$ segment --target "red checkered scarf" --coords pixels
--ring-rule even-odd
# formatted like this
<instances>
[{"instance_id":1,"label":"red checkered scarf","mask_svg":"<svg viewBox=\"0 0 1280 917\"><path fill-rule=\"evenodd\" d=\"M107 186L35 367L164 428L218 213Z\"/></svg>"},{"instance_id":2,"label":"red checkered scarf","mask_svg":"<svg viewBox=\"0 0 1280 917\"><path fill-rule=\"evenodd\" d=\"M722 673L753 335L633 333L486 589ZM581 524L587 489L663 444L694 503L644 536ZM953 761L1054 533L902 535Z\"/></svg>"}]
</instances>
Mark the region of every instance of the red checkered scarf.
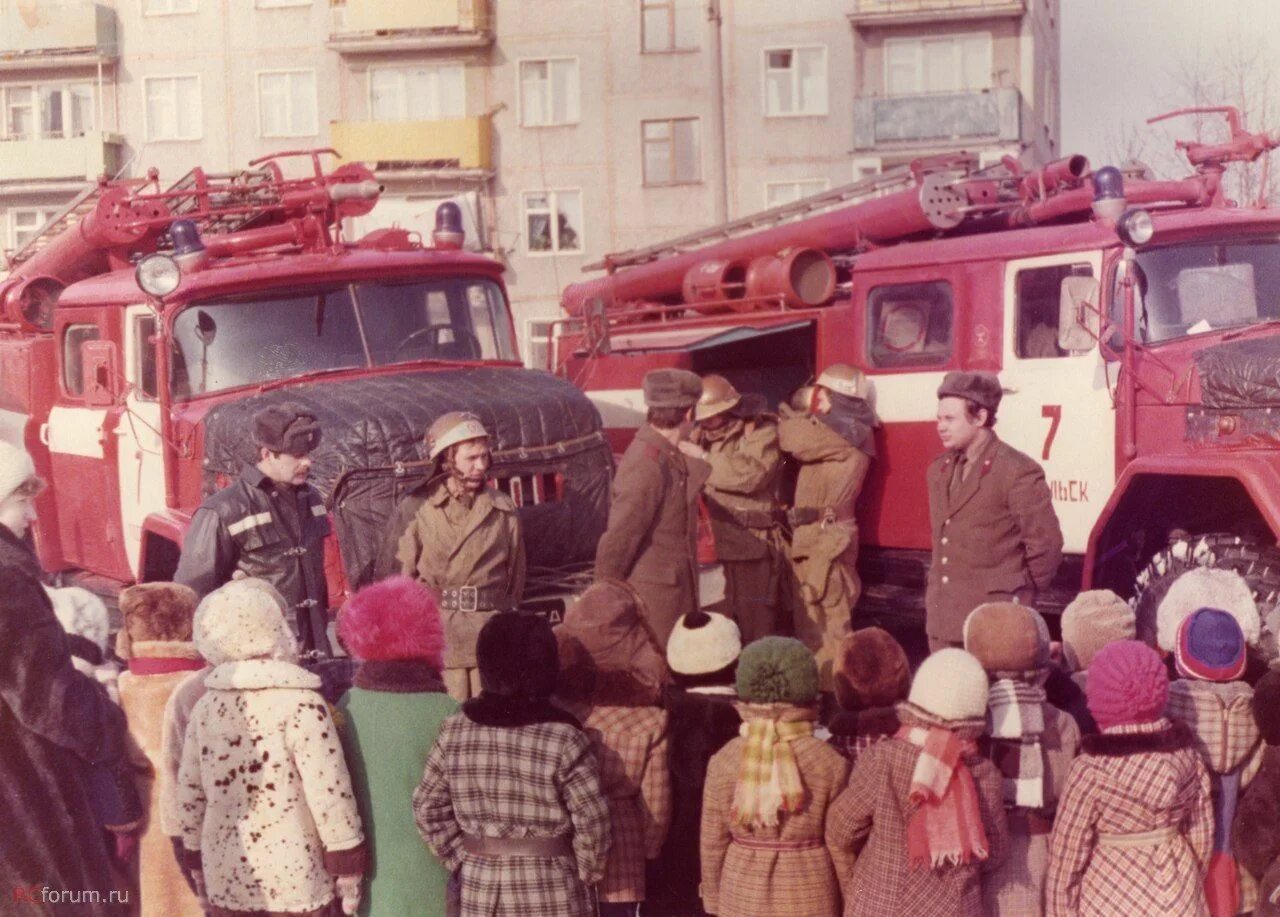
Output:
<instances>
[{"instance_id":1,"label":"red checkered scarf","mask_svg":"<svg viewBox=\"0 0 1280 917\"><path fill-rule=\"evenodd\" d=\"M911 780L909 800L918 805L908 820L907 843L909 862L912 867L934 868L985 860L989 853L988 842L982 822L976 785L971 773L962 758L976 753L976 745L947 729L929 726L903 725L895 736L921 748Z\"/></svg>"}]
</instances>

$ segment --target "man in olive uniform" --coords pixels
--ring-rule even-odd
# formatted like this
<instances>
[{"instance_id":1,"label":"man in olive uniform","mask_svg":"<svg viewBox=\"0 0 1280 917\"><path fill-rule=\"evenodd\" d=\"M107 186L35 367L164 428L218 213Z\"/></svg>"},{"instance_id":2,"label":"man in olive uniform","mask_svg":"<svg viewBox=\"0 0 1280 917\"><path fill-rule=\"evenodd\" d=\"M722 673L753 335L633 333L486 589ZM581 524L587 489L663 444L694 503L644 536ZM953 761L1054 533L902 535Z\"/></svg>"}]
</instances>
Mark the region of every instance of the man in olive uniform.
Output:
<instances>
[{"instance_id":1,"label":"man in olive uniform","mask_svg":"<svg viewBox=\"0 0 1280 917\"><path fill-rule=\"evenodd\" d=\"M711 468L698 457L703 451L686 440L694 406L703 391L699 376L681 369L652 370L642 380L647 416L619 463L612 489L612 499L606 531L598 543L595 570L597 577L626 580L634 586L645 602L648 620L663 649L678 617L698 608L698 574L696 556L698 496Z\"/></svg>"},{"instance_id":2,"label":"man in olive uniform","mask_svg":"<svg viewBox=\"0 0 1280 917\"><path fill-rule=\"evenodd\" d=\"M483 624L498 612L516 609L522 597L526 570L522 530L517 508L509 496L487 484L491 458L489 434L475 414L451 411L434 421L426 435L428 461L437 463L431 478L401 501L391 523L399 572L423 582L437 594L444 624L446 643L442 676L449 695L460 702L478 694L481 689L476 659L476 643Z\"/></svg>"},{"instance_id":3,"label":"man in olive uniform","mask_svg":"<svg viewBox=\"0 0 1280 917\"><path fill-rule=\"evenodd\" d=\"M704 494L715 542L717 558L723 566L725 578L724 610L739 626L743 644L777 633L777 609L786 560L786 545L781 529L777 492L782 463L776 418L766 413L762 396L741 396L726 378L710 374L702 379L702 394L695 408L696 427L690 440L705 451L699 456L711 466Z\"/></svg>"},{"instance_id":4,"label":"man in olive uniform","mask_svg":"<svg viewBox=\"0 0 1280 917\"><path fill-rule=\"evenodd\" d=\"M328 657L332 651L327 637L328 599L323 544L329 530L326 508L318 491L306 482L311 466L310 454L320 442L321 431L315 417L298 404L287 403L263 409L252 418L258 454L257 464L245 466L239 477L225 488L208 497L195 512L185 538L174 580L195 590L202 597L231 580L236 573L267 580L280 592L295 613L288 616L302 651Z\"/></svg>"},{"instance_id":5,"label":"man in olive uniform","mask_svg":"<svg viewBox=\"0 0 1280 917\"><path fill-rule=\"evenodd\" d=\"M794 612L795 635L816 654L822 692L834 692L834 667L840 641L849 630L852 610L860 597L861 583L855 568L859 543L855 506L874 454L875 417L869 403L870 384L860 370L839 363L826 369L816 380L811 412L799 412L785 405L779 429L780 447L799 463L794 505L788 514L792 524L791 556L798 595Z\"/></svg>"},{"instance_id":6,"label":"man in olive uniform","mask_svg":"<svg viewBox=\"0 0 1280 917\"><path fill-rule=\"evenodd\" d=\"M1003 391L997 376L988 373L948 372L938 390L937 430L946 450L931 463L926 475L929 500L933 550L926 595L926 628L931 650L962 645L964 620L975 607L986 602L1014 600L1031 605L1037 592L1048 587L1062 559L1063 538L1042 469L1036 461L1002 442L992 430Z\"/></svg>"}]
</instances>

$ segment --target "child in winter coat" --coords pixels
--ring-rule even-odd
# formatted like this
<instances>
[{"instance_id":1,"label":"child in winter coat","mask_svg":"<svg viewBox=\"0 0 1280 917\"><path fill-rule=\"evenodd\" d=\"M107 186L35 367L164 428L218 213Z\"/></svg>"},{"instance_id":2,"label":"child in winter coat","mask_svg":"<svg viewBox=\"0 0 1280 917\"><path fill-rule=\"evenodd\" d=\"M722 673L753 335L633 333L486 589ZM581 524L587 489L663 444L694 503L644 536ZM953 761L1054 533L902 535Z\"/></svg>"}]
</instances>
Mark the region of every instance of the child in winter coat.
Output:
<instances>
[{"instance_id":1,"label":"child in winter coat","mask_svg":"<svg viewBox=\"0 0 1280 917\"><path fill-rule=\"evenodd\" d=\"M161 786L175 777L164 765L162 730L165 706L178 683L204 666L191 638L197 594L188 587L174 583L156 582L131 586L121 592L119 601L123 624L116 638L116 653L129 667L119 678L120 696L133 740L149 767L138 779L139 792L146 804L146 823L140 843L139 876L141 917L200 917L204 912L181 872L160 814ZM172 794L172 784L162 792Z\"/></svg>"},{"instance_id":2,"label":"child in winter coat","mask_svg":"<svg viewBox=\"0 0 1280 917\"><path fill-rule=\"evenodd\" d=\"M1280 670L1272 670L1263 676L1254 689L1250 704L1263 743L1261 769L1243 794L1236 813L1232 833L1233 849L1241 867L1261 882L1255 917L1265 914L1280 914L1280 818L1276 817L1280 810Z\"/></svg>"},{"instance_id":3,"label":"child in winter coat","mask_svg":"<svg viewBox=\"0 0 1280 917\"><path fill-rule=\"evenodd\" d=\"M854 765L860 753L897 732L900 726L895 706L906 698L910 690L911 675L905 651L887 631L876 626L855 631L843 638L836 657L835 696L839 709L829 725L829 744Z\"/></svg>"},{"instance_id":4,"label":"child in winter coat","mask_svg":"<svg viewBox=\"0 0 1280 917\"><path fill-rule=\"evenodd\" d=\"M379 917L446 914L448 874L419 839L410 802L441 724L459 705L446 694L440 672L445 641L438 604L428 589L409 577L395 576L360 589L343 607L337 628L342 643L359 663L353 685L338 703L340 731L364 825L371 840L370 880L359 913Z\"/></svg>"},{"instance_id":5,"label":"child in winter coat","mask_svg":"<svg viewBox=\"0 0 1280 917\"><path fill-rule=\"evenodd\" d=\"M638 902L646 900L645 862L658 856L672 815L668 760L668 713L658 705L667 675L666 663L647 624L647 611L639 594L624 581L602 579L593 584L568 608L557 632L561 671L555 700L580 719L600 765L602 790L609 803L613 840L604 878L596 887L601 917L635 915Z\"/></svg>"},{"instance_id":6,"label":"child in winter coat","mask_svg":"<svg viewBox=\"0 0 1280 917\"><path fill-rule=\"evenodd\" d=\"M915 675L907 701L897 707L901 725L897 734L861 753L846 788L831 810L826 831L827 843L855 861L846 887L852 890L845 902L845 917L946 917L981 914L983 875L1003 863L1006 847L1006 827L999 772L978 753L977 741L985 729L989 681L979 661L963 650L947 647L926 658Z\"/></svg>"},{"instance_id":7,"label":"child in winter coat","mask_svg":"<svg viewBox=\"0 0 1280 917\"><path fill-rule=\"evenodd\" d=\"M1048 865L1048 849L1055 808L1063 790L1070 765L1078 751L1081 737L1075 719L1048 703L1043 685L1049 673L1049 630L1037 611L1019 604L999 602L981 605L967 617L964 629L965 649L977 658L989 677L987 732L978 745L1001 773L1009 840L1008 854L1003 864L983 878L983 897L985 914L1027 917L1043 913L1044 880Z\"/></svg>"},{"instance_id":8,"label":"child in winter coat","mask_svg":"<svg viewBox=\"0 0 1280 917\"><path fill-rule=\"evenodd\" d=\"M550 702L558 676L557 643L548 621L539 615L502 612L485 621L475 646L482 692L464 703L460 712L447 718L429 754L422 779L412 799L419 832L446 869L460 876L463 915L590 917L596 912L591 889L604 877L611 840L610 815L590 741L574 717Z\"/></svg>"},{"instance_id":9,"label":"child in winter coat","mask_svg":"<svg viewBox=\"0 0 1280 917\"><path fill-rule=\"evenodd\" d=\"M1050 843L1050 863L1046 886L1046 913L1051 917L1083 915L1102 917L1131 917L1136 914L1174 914L1196 917L1208 915L1201 881L1212 851L1213 817L1208 775L1186 729L1163 716L1168 693L1168 678L1164 663L1156 652L1139 641L1118 641L1102 649L1092 660L1087 687L1089 707L1102 732L1082 739L1081 753L1070 769Z\"/></svg>"},{"instance_id":10,"label":"child in winter coat","mask_svg":"<svg viewBox=\"0 0 1280 917\"><path fill-rule=\"evenodd\" d=\"M743 724L739 735L712 757L707 771L701 832L702 896L706 912L724 917L780 917L794 914L801 901L805 915L835 915L841 904L841 879L851 868L853 858L823 842L823 831L828 809L845 784L849 765L836 751L813 735L819 689L818 666L812 653L796 639L767 636L748 645L741 654L736 679Z\"/></svg>"},{"instance_id":11,"label":"child in winter coat","mask_svg":"<svg viewBox=\"0 0 1280 917\"><path fill-rule=\"evenodd\" d=\"M1261 766L1262 743L1251 707L1253 691L1241 678L1246 668L1246 649L1243 632L1232 616L1220 610L1204 608L1184 619L1180 625L1174 655L1176 669L1181 677L1171 683L1166 710L1167 717L1186 726L1210 775L1214 810L1214 851L1204 889L1212 917L1229 917L1241 911L1252 911L1256 900L1256 885L1248 872L1237 870L1231 850L1231 826L1240 795Z\"/></svg>"},{"instance_id":12,"label":"child in winter coat","mask_svg":"<svg viewBox=\"0 0 1280 917\"><path fill-rule=\"evenodd\" d=\"M672 789L672 822L658 860L651 864L646 884L646 913L701 916L699 838L707 766L713 755L738 734L741 719L734 705L738 699L735 683L738 660L742 649L739 628L733 620L719 613L697 611L679 617L668 642L666 656L673 683L664 690L663 705L669 715L669 755Z\"/></svg>"},{"instance_id":13,"label":"child in winter coat","mask_svg":"<svg viewBox=\"0 0 1280 917\"><path fill-rule=\"evenodd\" d=\"M205 680L206 692L195 705L186 733L177 789L180 824L188 861L213 915L328 915L340 897L344 913L355 913L367 853L359 816L333 718L318 691L320 678L296 665L297 645L274 600L260 589L234 580L203 599L193 624L196 648L214 667Z\"/></svg>"}]
</instances>

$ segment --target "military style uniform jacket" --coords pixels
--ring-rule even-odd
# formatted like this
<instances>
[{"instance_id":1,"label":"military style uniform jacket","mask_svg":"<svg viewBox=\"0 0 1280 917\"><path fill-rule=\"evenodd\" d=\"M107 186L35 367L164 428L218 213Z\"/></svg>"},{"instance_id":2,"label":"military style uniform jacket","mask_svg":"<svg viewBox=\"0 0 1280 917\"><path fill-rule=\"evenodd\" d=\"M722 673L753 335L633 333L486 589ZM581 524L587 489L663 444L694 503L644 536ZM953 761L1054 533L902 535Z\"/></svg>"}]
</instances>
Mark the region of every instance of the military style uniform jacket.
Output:
<instances>
[{"instance_id":1,"label":"military style uniform jacket","mask_svg":"<svg viewBox=\"0 0 1280 917\"><path fill-rule=\"evenodd\" d=\"M695 441L709 452L710 471L704 493L716 546L717 558L722 561L757 560L766 556L768 546L763 531L775 527L776 495L781 466L777 424L767 418L752 420L734 420L735 427L723 437L716 439L695 435Z\"/></svg>"},{"instance_id":2,"label":"military style uniform jacket","mask_svg":"<svg viewBox=\"0 0 1280 917\"><path fill-rule=\"evenodd\" d=\"M696 554L697 522L697 498L710 472L709 464L687 457L649 425L642 425L621 459L614 481L607 529L597 545L596 576L624 579L637 589L646 604L649 623L663 648L679 616L696 610L698 604Z\"/></svg>"},{"instance_id":3,"label":"military style uniform jacket","mask_svg":"<svg viewBox=\"0 0 1280 917\"><path fill-rule=\"evenodd\" d=\"M448 480L436 479L411 494L402 503L395 518L406 521L397 545L399 572L416 578L441 595L446 644L444 664L445 668L471 668L476 666L475 649L480 629L494 613L517 608L524 590L526 564L520 519L514 502L503 492L487 487L476 493L469 508L449 490ZM475 593L451 602L449 592L456 587L475 587Z\"/></svg>"},{"instance_id":4,"label":"military style uniform jacket","mask_svg":"<svg viewBox=\"0 0 1280 917\"><path fill-rule=\"evenodd\" d=\"M329 649L324 630L327 620L328 598L324 567L323 541L330 532L326 509L319 491L307 484L293 488L277 484L252 465L246 465L238 479L206 499L196 511L186 536L174 580L191 587L202 597L230 580L235 570L270 582L293 608L306 614L316 641L315 647L328 655ZM292 497L296 506L285 503Z\"/></svg>"},{"instance_id":5,"label":"military style uniform jacket","mask_svg":"<svg viewBox=\"0 0 1280 917\"><path fill-rule=\"evenodd\" d=\"M927 631L933 638L957 642L962 640L964 619L981 603L1015 598L1027 602L1049 585L1062 559L1063 538L1042 469L1037 462L993 436L958 486L951 488L958 453L952 449L935 458L926 474L929 499L933 552L926 595Z\"/></svg>"}]
</instances>

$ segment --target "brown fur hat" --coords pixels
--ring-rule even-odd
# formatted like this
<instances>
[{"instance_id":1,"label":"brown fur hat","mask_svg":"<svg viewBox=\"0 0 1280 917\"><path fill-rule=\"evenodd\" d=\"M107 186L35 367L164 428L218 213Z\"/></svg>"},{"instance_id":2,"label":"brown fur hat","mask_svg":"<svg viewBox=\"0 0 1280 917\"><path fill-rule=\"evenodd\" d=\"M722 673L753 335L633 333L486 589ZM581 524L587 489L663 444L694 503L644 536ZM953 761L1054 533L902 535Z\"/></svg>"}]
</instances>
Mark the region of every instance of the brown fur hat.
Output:
<instances>
[{"instance_id":1,"label":"brown fur hat","mask_svg":"<svg viewBox=\"0 0 1280 917\"><path fill-rule=\"evenodd\" d=\"M192 641L193 616L200 597L190 587L171 582L153 582L131 586L120 592L119 603L123 624L116 637L116 655L127 661L132 655L132 642L157 641L186 642Z\"/></svg>"},{"instance_id":2,"label":"brown fur hat","mask_svg":"<svg viewBox=\"0 0 1280 917\"><path fill-rule=\"evenodd\" d=\"M836 662L835 683L836 698L842 708L850 712L890 706L906 698L910 690L911 674L906 654L896 639L886 631L878 627L869 627L854 632L844 637L840 645Z\"/></svg>"},{"instance_id":3,"label":"brown fur hat","mask_svg":"<svg viewBox=\"0 0 1280 917\"><path fill-rule=\"evenodd\" d=\"M971 612L965 621L963 634L965 650L977 658L988 673L1030 672L1048 664L1049 648L1048 631L1038 613L1029 607L1011 602L993 602L980 605Z\"/></svg>"}]
</instances>

